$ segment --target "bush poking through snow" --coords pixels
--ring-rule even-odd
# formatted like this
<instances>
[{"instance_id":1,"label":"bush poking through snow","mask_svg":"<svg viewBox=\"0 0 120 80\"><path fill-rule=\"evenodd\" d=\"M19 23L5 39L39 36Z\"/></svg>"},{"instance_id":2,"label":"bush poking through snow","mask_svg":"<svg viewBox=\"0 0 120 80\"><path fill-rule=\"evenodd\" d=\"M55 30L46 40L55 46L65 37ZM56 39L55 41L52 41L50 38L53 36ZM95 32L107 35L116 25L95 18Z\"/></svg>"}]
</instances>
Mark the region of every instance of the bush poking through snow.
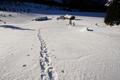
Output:
<instances>
[{"instance_id":1,"label":"bush poking through snow","mask_svg":"<svg viewBox=\"0 0 120 80\"><path fill-rule=\"evenodd\" d=\"M33 21L42 21L51 20L46 16L44 17L38 17L32 20Z\"/></svg>"},{"instance_id":2,"label":"bush poking through snow","mask_svg":"<svg viewBox=\"0 0 120 80\"><path fill-rule=\"evenodd\" d=\"M61 19L62 20L68 19L69 20L74 20L75 18L75 16L67 15L63 16L61 16L57 17L57 20Z\"/></svg>"}]
</instances>

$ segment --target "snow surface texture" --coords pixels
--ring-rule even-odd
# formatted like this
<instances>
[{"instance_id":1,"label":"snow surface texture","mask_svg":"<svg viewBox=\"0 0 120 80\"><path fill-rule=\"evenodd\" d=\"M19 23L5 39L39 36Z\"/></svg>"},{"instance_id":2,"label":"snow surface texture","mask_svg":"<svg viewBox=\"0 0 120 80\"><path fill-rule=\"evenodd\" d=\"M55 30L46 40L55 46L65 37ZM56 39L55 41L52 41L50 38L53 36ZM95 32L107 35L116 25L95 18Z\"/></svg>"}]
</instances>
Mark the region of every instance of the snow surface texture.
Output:
<instances>
[{"instance_id":1,"label":"snow surface texture","mask_svg":"<svg viewBox=\"0 0 120 80\"><path fill-rule=\"evenodd\" d=\"M0 80L120 80L120 44L119 46L120 40L120 26L109 27L109 26L104 25L103 21L104 21L102 17L82 16L80 16L85 14L80 13L76 13L80 15L76 15L76 20L72 21L76 24L74 26L67 24L70 22L67 20L57 20L56 18L61 15L57 14L53 15L44 15L52 18L52 20L44 21L33 21L31 20L39 16L43 16L43 12L42 14L29 13L29 14L25 13L5 12L0 12L0 14L9 15L10 13L13 17L9 16L3 17L5 16L0 16L1 21L0 22ZM96 15L96 13L86 13L89 14Z\"/></svg>"}]
</instances>

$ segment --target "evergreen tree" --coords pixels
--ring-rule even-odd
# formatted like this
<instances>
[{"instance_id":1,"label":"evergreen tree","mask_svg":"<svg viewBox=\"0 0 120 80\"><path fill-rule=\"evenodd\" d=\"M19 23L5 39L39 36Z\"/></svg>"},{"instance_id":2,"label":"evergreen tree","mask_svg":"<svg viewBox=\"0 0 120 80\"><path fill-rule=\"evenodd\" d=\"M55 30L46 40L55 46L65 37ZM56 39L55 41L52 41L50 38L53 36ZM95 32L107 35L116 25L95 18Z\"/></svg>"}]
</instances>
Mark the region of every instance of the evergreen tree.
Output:
<instances>
[{"instance_id":1,"label":"evergreen tree","mask_svg":"<svg viewBox=\"0 0 120 80\"><path fill-rule=\"evenodd\" d=\"M120 0L114 0L110 2L109 3L107 10L107 13L105 17L105 21L104 21L107 25L111 25L111 26L115 24L119 25L120 23Z\"/></svg>"}]
</instances>

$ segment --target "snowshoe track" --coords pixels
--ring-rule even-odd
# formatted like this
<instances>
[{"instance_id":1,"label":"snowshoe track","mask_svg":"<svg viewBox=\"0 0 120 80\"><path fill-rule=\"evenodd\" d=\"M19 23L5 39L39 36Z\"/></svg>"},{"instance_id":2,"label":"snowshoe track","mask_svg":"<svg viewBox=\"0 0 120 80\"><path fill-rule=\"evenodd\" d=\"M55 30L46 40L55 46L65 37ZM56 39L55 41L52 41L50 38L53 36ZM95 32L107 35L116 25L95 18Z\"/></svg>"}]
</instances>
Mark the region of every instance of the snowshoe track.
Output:
<instances>
[{"instance_id":1,"label":"snowshoe track","mask_svg":"<svg viewBox=\"0 0 120 80\"><path fill-rule=\"evenodd\" d=\"M58 80L56 71L55 70L53 66L52 67L52 63L50 59L47 47L46 42L42 39L40 30L40 28L38 32L38 36L40 43L40 51L41 49L40 54L40 62L39 60L40 64L41 72L40 79L43 80Z\"/></svg>"}]
</instances>

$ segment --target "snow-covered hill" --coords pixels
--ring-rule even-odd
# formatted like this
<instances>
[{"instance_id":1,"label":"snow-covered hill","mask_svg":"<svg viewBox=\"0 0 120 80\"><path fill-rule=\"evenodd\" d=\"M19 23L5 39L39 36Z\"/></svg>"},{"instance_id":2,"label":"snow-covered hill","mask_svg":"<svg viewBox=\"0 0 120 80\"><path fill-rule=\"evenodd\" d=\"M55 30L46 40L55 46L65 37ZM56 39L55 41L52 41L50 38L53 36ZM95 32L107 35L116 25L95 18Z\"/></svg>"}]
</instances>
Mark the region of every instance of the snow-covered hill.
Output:
<instances>
[{"instance_id":1,"label":"snow-covered hill","mask_svg":"<svg viewBox=\"0 0 120 80\"><path fill-rule=\"evenodd\" d=\"M98 13L76 12L70 12L52 9L48 9L48 10L44 8L38 9L42 11L33 13L34 9L31 13L10 12L0 11L0 65L0 80L120 80L120 75L119 77L120 71L120 44L119 46L120 40L120 26L116 26L110 27L105 25L103 21L105 19L101 16L104 16L104 13ZM65 13L69 14L74 15L76 16L76 20L73 21L75 25L76 26L68 25L69 21L67 20L57 20L56 18L60 16L65 14ZM36 18L41 16L46 16L51 19L50 20L44 21L31 21ZM19 9L19 7L17 8L15 9ZM53 13L51 14L48 13Z\"/></svg>"}]
</instances>

